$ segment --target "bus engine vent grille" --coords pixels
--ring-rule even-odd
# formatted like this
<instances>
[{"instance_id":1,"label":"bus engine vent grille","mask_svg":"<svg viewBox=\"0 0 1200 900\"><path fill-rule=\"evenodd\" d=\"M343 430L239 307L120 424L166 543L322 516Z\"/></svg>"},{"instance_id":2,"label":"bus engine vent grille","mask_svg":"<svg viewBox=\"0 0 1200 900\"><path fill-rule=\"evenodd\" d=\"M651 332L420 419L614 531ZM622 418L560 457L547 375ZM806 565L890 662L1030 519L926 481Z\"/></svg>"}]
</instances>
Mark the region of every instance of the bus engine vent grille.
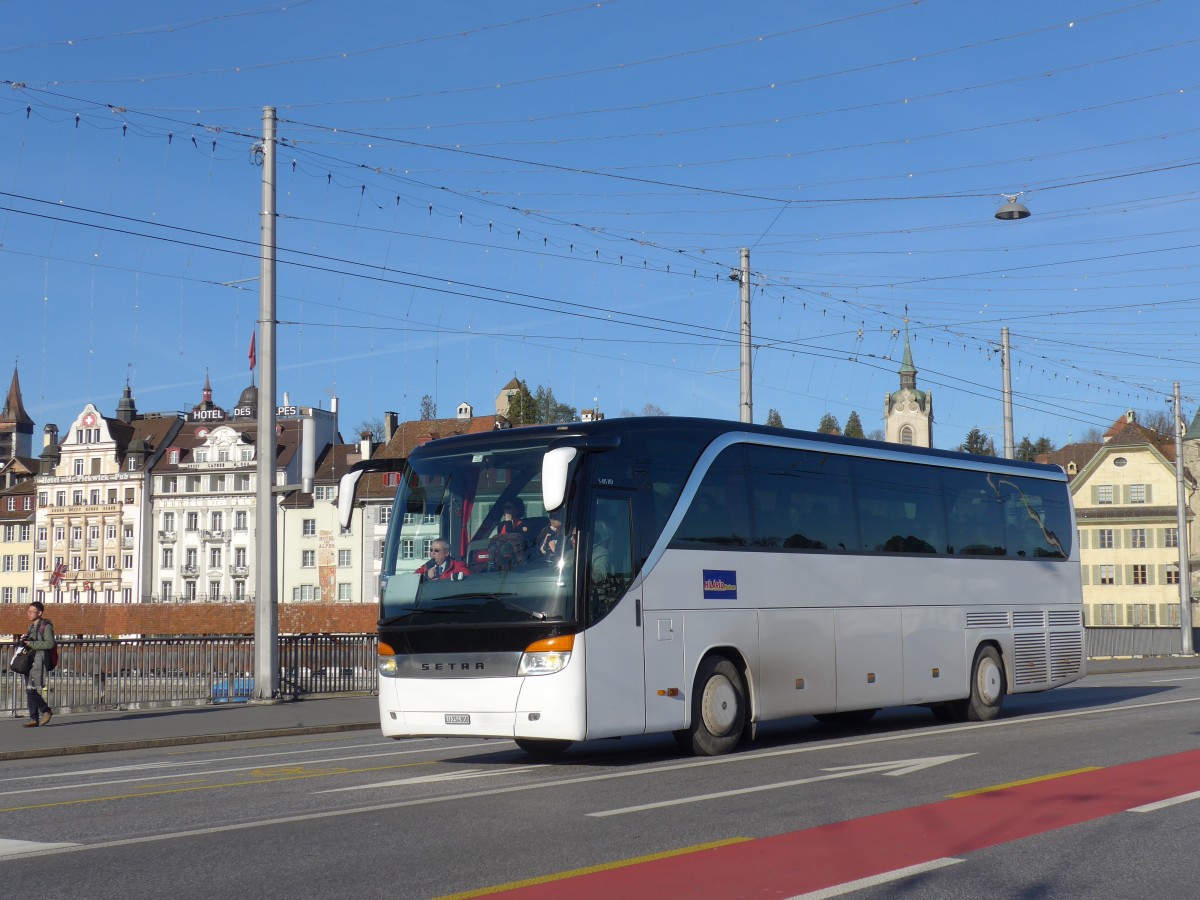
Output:
<instances>
[{"instance_id":1,"label":"bus engine vent grille","mask_svg":"<svg viewBox=\"0 0 1200 900\"><path fill-rule=\"evenodd\" d=\"M1045 627L1045 613L1042 609L1033 611L1024 610L1013 612L1013 622L1014 628L1041 628Z\"/></svg>"},{"instance_id":2,"label":"bus engine vent grille","mask_svg":"<svg viewBox=\"0 0 1200 900\"><path fill-rule=\"evenodd\" d=\"M1083 639L1081 633L1059 633L1050 635L1050 669L1051 679L1058 679L1074 676L1079 673L1083 663Z\"/></svg>"},{"instance_id":3,"label":"bus engine vent grille","mask_svg":"<svg viewBox=\"0 0 1200 900\"><path fill-rule=\"evenodd\" d=\"M966 628L1007 628L1009 623L1008 612L968 612L966 616Z\"/></svg>"},{"instance_id":4,"label":"bus engine vent grille","mask_svg":"<svg viewBox=\"0 0 1200 900\"><path fill-rule=\"evenodd\" d=\"M1014 667L1015 681L1016 685L1038 684L1047 681L1047 653L1046 634L1017 634L1013 637L1015 654Z\"/></svg>"},{"instance_id":5,"label":"bus engine vent grille","mask_svg":"<svg viewBox=\"0 0 1200 900\"><path fill-rule=\"evenodd\" d=\"M1081 612L1077 610L1069 610L1065 611L1049 611L1049 623L1051 627L1080 627L1081 623Z\"/></svg>"}]
</instances>

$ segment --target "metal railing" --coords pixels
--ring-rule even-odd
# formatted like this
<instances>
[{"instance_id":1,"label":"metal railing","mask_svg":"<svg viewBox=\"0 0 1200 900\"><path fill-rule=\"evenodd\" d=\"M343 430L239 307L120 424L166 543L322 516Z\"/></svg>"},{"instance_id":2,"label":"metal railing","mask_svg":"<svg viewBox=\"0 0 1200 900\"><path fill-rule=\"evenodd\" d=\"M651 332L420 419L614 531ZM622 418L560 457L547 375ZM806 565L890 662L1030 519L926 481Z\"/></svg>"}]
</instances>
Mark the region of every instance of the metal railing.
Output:
<instances>
[{"instance_id":1,"label":"metal railing","mask_svg":"<svg viewBox=\"0 0 1200 900\"><path fill-rule=\"evenodd\" d=\"M1089 626L1085 628L1087 658L1102 658L1176 655L1182 653L1182 634L1180 626L1162 627L1103 627ZM1192 628L1192 645L1197 648L1198 629Z\"/></svg>"},{"instance_id":2,"label":"metal railing","mask_svg":"<svg viewBox=\"0 0 1200 900\"><path fill-rule=\"evenodd\" d=\"M114 640L110 639L63 640L59 644L60 664L48 677L45 697L54 711L63 713L112 709L140 709L245 702L254 695L254 639L248 636ZM332 693L374 693L377 689L375 634L353 635L292 635L279 637L281 696L293 698ZM25 678L7 670L13 647L0 647L0 715L26 716Z\"/></svg>"}]
</instances>

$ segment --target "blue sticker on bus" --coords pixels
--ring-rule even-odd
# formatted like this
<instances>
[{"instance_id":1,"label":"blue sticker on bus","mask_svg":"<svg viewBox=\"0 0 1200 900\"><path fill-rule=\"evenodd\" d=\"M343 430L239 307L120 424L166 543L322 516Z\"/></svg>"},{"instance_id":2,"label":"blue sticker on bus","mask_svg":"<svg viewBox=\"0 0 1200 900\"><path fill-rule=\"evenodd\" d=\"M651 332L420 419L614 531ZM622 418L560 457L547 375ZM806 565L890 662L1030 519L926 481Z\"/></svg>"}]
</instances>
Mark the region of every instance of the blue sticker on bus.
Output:
<instances>
[{"instance_id":1,"label":"blue sticker on bus","mask_svg":"<svg viewBox=\"0 0 1200 900\"><path fill-rule=\"evenodd\" d=\"M704 569L703 574L703 599L737 600L737 581L736 570L712 570Z\"/></svg>"}]
</instances>

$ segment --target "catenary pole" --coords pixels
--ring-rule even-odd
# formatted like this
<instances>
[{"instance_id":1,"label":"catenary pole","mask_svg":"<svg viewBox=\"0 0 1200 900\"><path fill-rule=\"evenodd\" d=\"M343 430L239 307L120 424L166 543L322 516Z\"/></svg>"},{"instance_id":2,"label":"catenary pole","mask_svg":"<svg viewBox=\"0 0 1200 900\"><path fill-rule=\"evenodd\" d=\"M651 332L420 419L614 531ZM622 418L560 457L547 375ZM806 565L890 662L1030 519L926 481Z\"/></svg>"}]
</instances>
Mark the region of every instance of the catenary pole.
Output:
<instances>
[{"instance_id":1,"label":"catenary pole","mask_svg":"<svg viewBox=\"0 0 1200 900\"><path fill-rule=\"evenodd\" d=\"M740 295L741 322L740 335L741 354L740 359L740 421L744 423L753 423L751 339L749 248L741 248Z\"/></svg>"},{"instance_id":2,"label":"catenary pole","mask_svg":"<svg viewBox=\"0 0 1200 900\"><path fill-rule=\"evenodd\" d=\"M258 426L256 445L256 569L254 679L254 699L261 701L275 700L279 694L277 582L277 506L272 492L276 466L276 382L277 368L276 345L276 252L275 107L263 107L262 174L262 202L260 244L260 309L258 328L261 366L257 416Z\"/></svg>"},{"instance_id":3,"label":"catenary pole","mask_svg":"<svg viewBox=\"0 0 1200 900\"><path fill-rule=\"evenodd\" d=\"M1193 655L1192 625L1190 606L1190 576L1188 558L1187 511L1184 475L1183 450L1183 423L1179 382L1174 382L1174 415L1176 484L1177 488L1177 521L1179 564L1179 583L1181 614L1181 648L1184 655Z\"/></svg>"},{"instance_id":4,"label":"catenary pole","mask_svg":"<svg viewBox=\"0 0 1200 900\"><path fill-rule=\"evenodd\" d=\"M1003 424L1004 458L1012 460L1015 456L1011 379L1009 330L1006 326L1001 328L1002 378Z\"/></svg>"}]
</instances>

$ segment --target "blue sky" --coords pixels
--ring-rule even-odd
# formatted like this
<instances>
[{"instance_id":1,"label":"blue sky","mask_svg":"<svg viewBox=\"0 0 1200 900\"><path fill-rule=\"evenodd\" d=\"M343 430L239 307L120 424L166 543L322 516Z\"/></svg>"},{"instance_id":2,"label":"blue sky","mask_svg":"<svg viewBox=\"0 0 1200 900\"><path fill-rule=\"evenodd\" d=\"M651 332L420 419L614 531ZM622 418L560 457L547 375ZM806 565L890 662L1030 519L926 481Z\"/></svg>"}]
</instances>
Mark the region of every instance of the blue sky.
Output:
<instances>
[{"instance_id":1,"label":"blue sky","mask_svg":"<svg viewBox=\"0 0 1200 900\"><path fill-rule=\"evenodd\" d=\"M111 413L128 377L141 410L189 409L209 372L217 402L230 409L249 380L247 349L257 314L260 171L253 152L266 104L278 108L278 386L297 404L326 406L337 395L343 435L388 409L413 419L426 392L447 416L465 399L484 413L510 377L552 387L559 400L615 415L651 403L673 414L738 418L738 285L728 277L742 247L752 248L755 421L777 408L787 426L813 428L827 411L843 422L856 409L867 431L881 427L884 395L895 388L906 317L920 386L934 393L936 446L955 447L973 425L1001 440L999 329L1011 329L1016 438L1046 435L1060 445L1110 423L1126 409L1164 411L1178 380L1190 415L1200 395L1197 235L1200 7L1188 0L968 4L947 0L834 0L728 3L623 0L413 4L322 0L255 6L252 0L194 3L6 3L0 66L0 283L8 323L1 372L18 360L27 408L39 424L68 422L88 400ZM1034 215L1014 223L992 217L1006 194L1018 194Z\"/></svg>"}]
</instances>

